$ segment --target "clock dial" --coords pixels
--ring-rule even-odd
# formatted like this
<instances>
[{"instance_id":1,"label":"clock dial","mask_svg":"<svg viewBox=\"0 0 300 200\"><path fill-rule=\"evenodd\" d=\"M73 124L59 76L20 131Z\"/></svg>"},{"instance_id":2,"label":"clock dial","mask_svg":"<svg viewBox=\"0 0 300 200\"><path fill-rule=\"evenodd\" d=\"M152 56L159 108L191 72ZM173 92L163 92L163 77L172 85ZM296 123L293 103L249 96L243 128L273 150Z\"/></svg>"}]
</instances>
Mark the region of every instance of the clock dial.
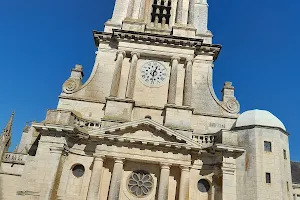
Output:
<instances>
[{"instance_id":1,"label":"clock dial","mask_svg":"<svg viewBox=\"0 0 300 200\"><path fill-rule=\"evenodd\" d=\"M152 61L145 63L140 69L140 78L142 82L146 85L150 87L159 87L166 83L168 75L168 72L165 66L162 64L158 62L154 61Z\"/></svg>"}]
</instances>

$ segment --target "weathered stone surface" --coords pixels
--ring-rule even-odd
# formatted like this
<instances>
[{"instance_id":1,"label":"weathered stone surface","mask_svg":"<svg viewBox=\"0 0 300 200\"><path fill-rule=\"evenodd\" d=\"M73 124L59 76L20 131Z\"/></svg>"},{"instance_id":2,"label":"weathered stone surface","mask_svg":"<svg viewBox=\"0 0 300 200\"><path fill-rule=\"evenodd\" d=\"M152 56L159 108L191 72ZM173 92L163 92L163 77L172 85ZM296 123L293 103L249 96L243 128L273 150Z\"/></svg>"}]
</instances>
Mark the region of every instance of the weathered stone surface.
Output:
<instances>
[{"instance_id":1,"label":"weathered stone surface","mask_svg":"<svg viewBox=\"0 0 300 200\"><path fill-rule=\"evenodd\" d=\"M238 122L243 120L243 115L239 118L240 105L235 96L234 89L231 82L226 82L222 92L222 100L218 99L213 88L213 67L221 49L221 45L212 45L212 34L207 28L208 9L207 0L116 0L112 18L106 22L104 32L93 31L97 51L93 70L87 82L82 83L83 67L78 65L72 70L71 75L63 85L63 89L56 109L47 111L46 119L41 122L33 122L31 126L26 126L19 147L13 152L7 152L11 139L11 119L0 137L0 162L0 199L7 200L128 200L199 200L284 200L297 199L300 194L300 185L298 177L298 163L292 163L293 182L292 182L288 135L285 129L266 122L270 119L264 115L260 115L261 124L249 119L241 127ZM271 145L271 152L265 152L264 141ZM266 183L266 173L270 173L272 183Z\"/></svg>"}]
</instances>

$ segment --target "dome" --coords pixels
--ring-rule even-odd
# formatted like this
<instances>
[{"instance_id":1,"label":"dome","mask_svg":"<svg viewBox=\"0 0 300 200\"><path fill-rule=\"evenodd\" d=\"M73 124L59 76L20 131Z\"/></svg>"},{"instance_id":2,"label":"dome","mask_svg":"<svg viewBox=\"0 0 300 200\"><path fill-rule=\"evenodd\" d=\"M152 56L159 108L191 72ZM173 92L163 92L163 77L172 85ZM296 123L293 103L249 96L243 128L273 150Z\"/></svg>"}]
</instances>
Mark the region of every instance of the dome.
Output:
<instances>
[{"instance_id":1,"label":"dome","mask_svg":"<svg viewBox=\"0 0 300 200\"><path fill-rule=\"evenodd\" d=\"M255 125L266 126L271 127L275 127L283 129L285 132L286 130L286 129L284 125L278 118L268 111L262 110L251 110L243 113L239 116L236 122L235 127L241 127Z\"/></svg>"}]
</instances>

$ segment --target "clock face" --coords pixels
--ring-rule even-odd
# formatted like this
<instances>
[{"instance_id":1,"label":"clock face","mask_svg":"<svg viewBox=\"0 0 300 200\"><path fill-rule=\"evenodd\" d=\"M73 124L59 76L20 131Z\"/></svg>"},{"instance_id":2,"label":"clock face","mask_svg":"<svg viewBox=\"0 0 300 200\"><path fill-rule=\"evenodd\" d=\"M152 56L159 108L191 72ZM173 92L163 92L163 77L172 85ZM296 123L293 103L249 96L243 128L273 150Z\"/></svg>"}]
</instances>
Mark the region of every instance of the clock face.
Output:
<instances>
[{"instance_id":1,"label":"clock face","mask_svg":"<svg viewBox=\"0 0 300 200\"><path fill-rule=\"evenodd\" d=\"M169 75L167 68L162 64L156 61L151 61L146 63L140 67L139 77L142 82L147 86L152 87L159 87L163 85L167 82L168 78L168 73Z\"/></svg>"}]
</instances>

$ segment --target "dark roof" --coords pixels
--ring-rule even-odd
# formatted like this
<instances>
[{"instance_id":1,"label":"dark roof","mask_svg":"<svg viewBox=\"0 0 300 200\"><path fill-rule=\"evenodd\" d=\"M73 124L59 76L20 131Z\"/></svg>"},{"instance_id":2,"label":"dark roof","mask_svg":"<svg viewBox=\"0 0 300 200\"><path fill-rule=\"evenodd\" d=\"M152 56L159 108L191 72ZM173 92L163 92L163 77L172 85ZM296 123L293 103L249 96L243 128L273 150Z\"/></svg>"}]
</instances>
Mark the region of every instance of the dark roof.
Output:
<instances>
[{"instance_id":1,"label":"dark roof","mask_svg":"<svg viewBox=\"0 0 300 200\"><path fill-rule=\"evenodd\" d=\"M295 183L300 184L300 162L291 162L292 179L292 182Z\"/></svg>"}]
</instances>

